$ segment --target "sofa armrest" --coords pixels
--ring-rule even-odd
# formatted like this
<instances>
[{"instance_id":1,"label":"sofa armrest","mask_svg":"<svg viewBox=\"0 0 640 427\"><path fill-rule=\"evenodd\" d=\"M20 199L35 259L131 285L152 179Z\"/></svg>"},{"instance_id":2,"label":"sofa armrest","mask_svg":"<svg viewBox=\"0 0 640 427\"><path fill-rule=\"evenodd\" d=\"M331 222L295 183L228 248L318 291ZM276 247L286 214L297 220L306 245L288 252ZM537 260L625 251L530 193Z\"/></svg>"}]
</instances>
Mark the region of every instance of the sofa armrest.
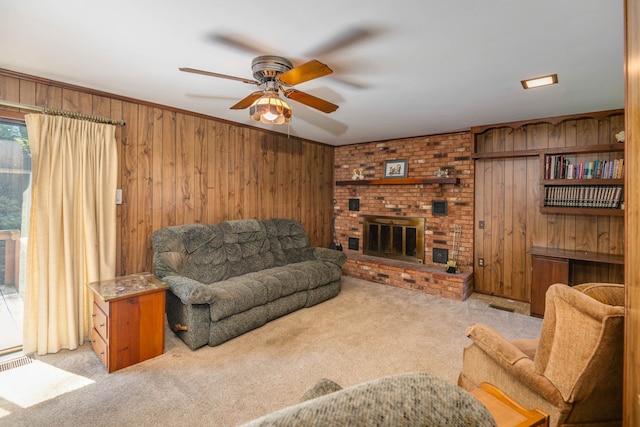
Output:
<instances>
[{"instance_id":1,"label":"sofa armrest","mask_svg":"<svg viewBox=\"0 0 640 427\"><path fill-rule=\"evenodd\" d=\"M342 267L346 261L346 255L344 252L326 248L320 247L316 247L312 249L314 258L320 260L330 262L337 265L337 266Z\"/></svg>"},{"instance_id":2,"label":"sofa armrest","mask_svg":"<svg viewBox=\"0 0 640 427\"><path fill-rule=\"evenodd\" d=\"M560 392L551 381L542 375L538 374L534 371L534 362L523 352L517 347L489 326L481 324L474 324L467 329L467 336L474 342L472 343L478 347L500 366L505 371L514 378L515 378L532 390L540 395L547 401L560 408L567 406Z\"/></svg>"},{"instance_id":3,"label":"sofa armrest","mask_svg":"<svg viewBox=\"0 0 640 427\"><path fill-rule=\"evenodd\" d=\"M176 296L185 304L211 304L216 300L213 292L213 286L204 284L195 280L182 276L166 276L161 279L169 285L171 291Z\"/></svg>"}]
</instances>

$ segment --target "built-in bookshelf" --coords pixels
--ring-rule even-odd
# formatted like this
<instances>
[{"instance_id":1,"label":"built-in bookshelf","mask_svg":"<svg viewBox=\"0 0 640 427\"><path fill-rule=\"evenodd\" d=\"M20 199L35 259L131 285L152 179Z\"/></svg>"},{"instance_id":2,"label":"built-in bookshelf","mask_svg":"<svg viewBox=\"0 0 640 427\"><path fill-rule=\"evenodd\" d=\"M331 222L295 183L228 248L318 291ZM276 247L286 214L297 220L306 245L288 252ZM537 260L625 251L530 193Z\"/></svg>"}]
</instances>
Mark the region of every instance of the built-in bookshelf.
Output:
<instances>
[{"instance_id":1,"label":"built-in bookshelf","mask_svg":"<svg viewBox=\"0 0 640 427\"><path fill-rule=\"evenodd\" d=\"M579 146L544 150L540 153L541 173L541 212L548 213L587 214L594 215L623 215L624 198L624 144L611 144L605 145Z\"/></svg>"}]
</instances>

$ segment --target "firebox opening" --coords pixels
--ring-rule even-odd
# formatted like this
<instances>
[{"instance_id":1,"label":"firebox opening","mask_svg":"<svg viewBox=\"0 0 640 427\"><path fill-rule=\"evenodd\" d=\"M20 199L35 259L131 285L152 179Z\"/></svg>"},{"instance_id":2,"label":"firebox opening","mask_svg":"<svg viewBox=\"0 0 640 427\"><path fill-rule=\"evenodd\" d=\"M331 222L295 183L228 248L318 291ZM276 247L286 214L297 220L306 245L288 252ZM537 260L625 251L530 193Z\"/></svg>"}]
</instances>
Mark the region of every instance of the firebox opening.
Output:
<instances>
[{"instance_id":1,"label":"firebox opening","mask_svg":"<svg viewBox=\"0 0 640 427\"><path fill-rule=\"evenodd\" d=\"M395 217L363 215L363 254L420 263L424 263L424 218Z\"/></svg>"}]
</instances>

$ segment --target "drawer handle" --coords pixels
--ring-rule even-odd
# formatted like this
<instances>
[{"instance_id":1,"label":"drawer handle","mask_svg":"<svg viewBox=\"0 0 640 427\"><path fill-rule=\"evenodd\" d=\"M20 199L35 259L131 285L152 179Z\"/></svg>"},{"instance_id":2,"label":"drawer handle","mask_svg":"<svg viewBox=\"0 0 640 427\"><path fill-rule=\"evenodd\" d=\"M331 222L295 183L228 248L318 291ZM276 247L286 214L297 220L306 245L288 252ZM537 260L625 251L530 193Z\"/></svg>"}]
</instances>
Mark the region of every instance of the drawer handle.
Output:
<instances>
[{"instance_id":1,"label":"drawer handle","mask_svg":"<svg viewBox=\"0 0 640 427\"><path fill-rule=\"evenodd\" d=\"M103 327L106 325L103 323L98 325L100 326L98 327Z\"/></svg>"},{"instance_id":2,"label":"drawer handle","mask_svg":"<svg viewBox=\"0 0 640 427\"><path fill-rule=\"evenodd\" d=\"M181 325L180 323L176 323L178 324L174 325L174 331L187 331L188 329L189 328L185 325Z\"/></svg>"}]
</instances>

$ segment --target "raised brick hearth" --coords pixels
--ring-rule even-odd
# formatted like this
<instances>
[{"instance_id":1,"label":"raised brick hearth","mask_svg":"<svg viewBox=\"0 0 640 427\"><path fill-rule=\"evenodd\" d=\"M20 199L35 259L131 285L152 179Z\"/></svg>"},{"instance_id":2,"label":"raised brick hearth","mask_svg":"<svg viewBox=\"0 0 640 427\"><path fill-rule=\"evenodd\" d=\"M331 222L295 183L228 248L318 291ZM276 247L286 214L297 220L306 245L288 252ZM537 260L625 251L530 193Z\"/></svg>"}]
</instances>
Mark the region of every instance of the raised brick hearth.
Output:
<instances>
[{"instance_id":1,"label":"raised brick hearth","mask_svg":"<svg viewBox=\"0 0 640 427\"><path fill-rule=\"evenodd\" d=\"M351 180L354 169L361 169L365 180L378 180L383 178L385 160L407 160L407 178L436 178L438 170L448 170L450 176L459 179L459 184L348 185L335 185L335 218L336 242L342 245L348 258L343 270L345 274L379 283L411 289L459 300L465 300L473 291L473 249L474 177L470 132L456 133L336 147L335 154L335 181ZM361 215L416 217L425 219L425 251L424 264L419 264L363 255L363 221ZM453 231L457 226L462 230L457 260L459 268L459 273L446 273L447 266L432 259L433 248L448 249L449 256L453 256ZM446 201L447 210L445 215L433 215L432 201Z\"/></svg>"},{"instance_id":2,"label":"raised brick hearth","mask_svg":"<svg viewBox=\"0 0 640 427\"><path fill-rule=\"evenodd\" d=\"M430 294L439 295L450 299L465 300L473 291L473 274L471 269L457 273L446 273L445 268L438 266L418 264L375 257L348 252L347 261L343 268L343 274L378 283L420 291Z\"/></svg>"}]
</instances>

